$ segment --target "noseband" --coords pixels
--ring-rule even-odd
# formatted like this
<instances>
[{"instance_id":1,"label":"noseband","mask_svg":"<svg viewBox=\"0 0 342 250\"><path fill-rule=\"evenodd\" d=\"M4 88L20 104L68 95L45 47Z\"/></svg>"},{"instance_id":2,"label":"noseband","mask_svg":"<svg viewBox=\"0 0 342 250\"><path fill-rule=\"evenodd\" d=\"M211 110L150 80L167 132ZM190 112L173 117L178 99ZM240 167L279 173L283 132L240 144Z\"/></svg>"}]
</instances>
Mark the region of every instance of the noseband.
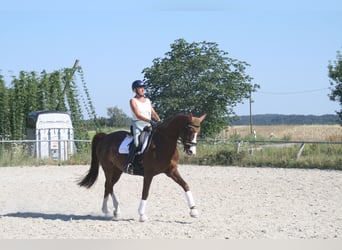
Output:
<instances>
[{"instance_id":1,"label":"noseband","mask_svg":"<svg viewBox=\"0 0 342 250\"><path fill-rule=\"evenodd\" d=\"M197 142L191 141L189 140L185 141L184 142L182 138L182 142L184 146L184 152L185 150L188 154L188 152L190 148L197 145ZM187 130L191 128L193 128L195 131L195 133L198 133L200 128L200 125L194 124L193 122L189 122L185 127L186 131Z\"/></svg>"},{"instance_id":2,"label":"noseband","mask_svg":"<svg viewBox=\"0 0 342 250\"><path fill-rule=\"evenodd\" d=\"M197 142L193 142L191 141L189 142L185 142L184 145L188 147L196 146L197 144Z\"/></svg>"}]
</instances>

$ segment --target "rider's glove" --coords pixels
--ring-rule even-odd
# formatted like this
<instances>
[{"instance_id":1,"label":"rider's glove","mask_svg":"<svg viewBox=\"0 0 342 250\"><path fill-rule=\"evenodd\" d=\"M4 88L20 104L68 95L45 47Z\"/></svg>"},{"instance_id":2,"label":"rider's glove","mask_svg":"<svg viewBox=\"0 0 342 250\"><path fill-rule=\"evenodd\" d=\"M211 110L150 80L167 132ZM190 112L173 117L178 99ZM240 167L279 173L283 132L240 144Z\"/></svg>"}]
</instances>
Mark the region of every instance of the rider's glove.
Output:
<instances>
[{"instance_id":1,"label":"rider's glove","mask_svg":"<svg viewBox=\"0 0 342 250\"><path fill-rule=\"evenodd\" d=\"M152 120L150 120L150 123L153 129L154 128L156 127L158 123Z\"/></svg>"}]
</instances>

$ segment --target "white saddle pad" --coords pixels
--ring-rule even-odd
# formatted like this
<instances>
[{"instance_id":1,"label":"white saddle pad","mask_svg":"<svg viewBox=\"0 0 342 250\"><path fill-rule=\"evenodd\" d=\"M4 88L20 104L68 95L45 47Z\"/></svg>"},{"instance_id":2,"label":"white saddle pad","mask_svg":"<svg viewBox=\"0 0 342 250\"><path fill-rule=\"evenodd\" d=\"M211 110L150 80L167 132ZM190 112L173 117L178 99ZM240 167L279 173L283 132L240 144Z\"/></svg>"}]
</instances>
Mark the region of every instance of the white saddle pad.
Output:
<instances>
[{"instance_id":1,"label":"white saddle pad","mask_svg":"<svg viewBox=\"0 0 342 250\"><path fill-rule=\"evenodd\" d=\"M129 152L129 144L133 141L133 137L131 136L126 136L120 145L118 150L120 154L128 154ZM148 139L149 141L150 133L148 137L147 135L142 145L142 146L141 150L136 154L142 154L145 150L148 144Z\"/></svg>"},{"instance_id":2,"label":"white saddle pad","mask_svg":"<svg viewBox=\"0 0 342 250\"><path fill-rule=\"evenodd\" d=\"M133 139L134 138L130 136L126 136L122 142L119 147L119 150L118 150L120 154L128 154L129 152L129 145L132 141Z\"/></svg>"}]
</instances>

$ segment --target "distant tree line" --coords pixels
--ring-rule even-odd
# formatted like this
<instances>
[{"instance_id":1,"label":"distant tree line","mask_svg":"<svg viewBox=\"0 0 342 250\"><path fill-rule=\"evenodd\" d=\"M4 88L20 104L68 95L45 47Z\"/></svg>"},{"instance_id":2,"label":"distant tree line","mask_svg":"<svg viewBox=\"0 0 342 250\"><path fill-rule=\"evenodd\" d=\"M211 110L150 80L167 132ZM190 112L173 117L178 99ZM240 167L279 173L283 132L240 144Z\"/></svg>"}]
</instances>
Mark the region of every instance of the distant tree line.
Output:
<instances>
[{"instance_id":1,"label":"distant tree line","mask_svg":"<svg viewBox=\"0 0 342 250\"><path fill-rule=\"evenodd\" d=\"M322 125L335 124L339 124L339 116L330 114L323 115L317 116L319 115L292 115L270 114L261 114L257 115L252 115L252 121L253 125L307 125L318 124ZM233 125L250 125L250 116L241 116L236 119L233 123Z\"/></svg>"},{"instance_id":2,"label":"distant tree line","mask_svg":"<svg viewBox=\"0 0 342 250\"><path fill-rule=\"evenodd\" d=\"M88 128L93 130L97 130L99 128L101 129L109 127L110 128L119 128L128 129L130 125L131 119L129 116L124 113L124 111L117 106L113 106L115 107L111 107L107 108L107 113L108 117L97 117L96 120L96 124L94 124L91 120L87 120L86 123L88 124ZM99 127L95 127L95 125L97 126Z\"/></svg>"}]
</instances>

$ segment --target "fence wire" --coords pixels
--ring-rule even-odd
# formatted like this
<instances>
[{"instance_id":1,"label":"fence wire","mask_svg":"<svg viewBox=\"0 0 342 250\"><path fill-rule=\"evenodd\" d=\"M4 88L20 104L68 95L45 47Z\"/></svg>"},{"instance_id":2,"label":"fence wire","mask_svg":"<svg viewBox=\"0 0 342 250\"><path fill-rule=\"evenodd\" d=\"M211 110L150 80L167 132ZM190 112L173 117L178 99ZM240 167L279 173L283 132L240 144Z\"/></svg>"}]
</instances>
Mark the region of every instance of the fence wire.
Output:
<instances>
[{"instance_id":1,"label":"fence wire","mask_svg":"<svg viewBox=\"0 0 342 250\"><path fill-rule=\"evenodd\" d=\"M200 139L197 145L197 154L189 157L182 151L182 144L178 146L180 153L180 163L189 164L234 166L259 166L282 167L294 167L317 168L342 169L342 142L312 141L296 141L274 140L240 140L218 139ZM4 140L0 142L0 166L35 165L54 164L63 162L60 158L52 157L41 159L32 153L32 148L34 148L37 142L36 140L16 140L6 141ZM91 140L73 140L76 146L76 150L72 156L69 156L63 164L89 164L91 159ZM59 143L64 143L64 140Z\"/></svg>"}]
</instances>

